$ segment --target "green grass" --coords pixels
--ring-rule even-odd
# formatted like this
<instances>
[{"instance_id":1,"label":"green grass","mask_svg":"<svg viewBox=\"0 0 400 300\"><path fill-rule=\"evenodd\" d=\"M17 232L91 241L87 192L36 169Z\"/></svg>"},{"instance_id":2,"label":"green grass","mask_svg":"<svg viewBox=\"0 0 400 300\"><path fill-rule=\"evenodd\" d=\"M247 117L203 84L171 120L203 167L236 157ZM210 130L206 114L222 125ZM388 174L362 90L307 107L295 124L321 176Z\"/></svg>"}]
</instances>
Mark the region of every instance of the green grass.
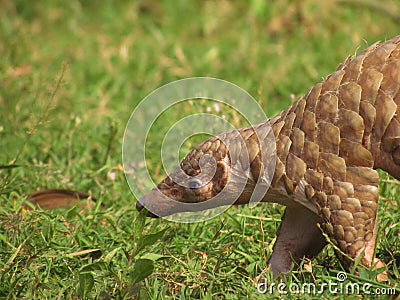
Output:
<instances>
[{"instance_id":1,"label":"green grass","mask_svg":"<svg viewBox=\"0 0 400 300\"><path fill-rule=\"evenodd\" d=\"M335 69L344 58L371 43L398 35L400 6L396 1L292 1L154 1L5 1L0 4L0 298L57 299L97 298L190 299L254 299L260 297L253 283L254 278L262 271L269 256L283 207L268 204L251 209L233 207L220 216L204 223L178 224L165 221L145 219L134 210L135 201L124 178L121 159L121 143L126 122L137 103L157 87L174 80L194 76L218 77L236 84L257 98L269 117L291 104L291 95L297 98ZM395 287L399 294L400 229L399 218L400 185L382 173L377 256L388 264L389 281L382 287ZM97 207L82 214L77 209L50 211L26 211L23 206L27 193L44 188L66 188L91 192L106 208ZM305 263L299 272L294 272L287 282L326 282L342 269L328 246L314 261ZM155 179L163 177L158 154L150 150L149 164ZM370 282L373 287L381 287L374 279L374 272L367 272L360 278L350 278L355 283ZM325 292L322 297L342 299L346 297ZM282 295L306 299L308 295ZM146 272L152 274L143 280Z\"/></svg>"}]
</instances>

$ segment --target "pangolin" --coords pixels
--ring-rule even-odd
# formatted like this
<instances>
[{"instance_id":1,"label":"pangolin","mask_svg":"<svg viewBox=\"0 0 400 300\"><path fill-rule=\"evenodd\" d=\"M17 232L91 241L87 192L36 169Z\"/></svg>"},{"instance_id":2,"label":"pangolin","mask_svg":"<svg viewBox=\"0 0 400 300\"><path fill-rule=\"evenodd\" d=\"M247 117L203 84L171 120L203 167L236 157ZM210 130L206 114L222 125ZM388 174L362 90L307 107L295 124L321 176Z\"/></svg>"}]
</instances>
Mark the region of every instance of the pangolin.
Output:
<instances>
[{"instance_id":1,"label":"pangolin","mask_svg":"<svg viewBox=\"0 0 400 300\"><path fill-rule=\"evenodd\" d=\"M281 203L286 206L273 251L268 263L274 275L288 272L293 262L298 262L304 257L315 257L327 243L321 229L333 243L342 265L348 270L354 265L354 261L358 258L364 267L384 266L381 262L374 258L378 198L379 194L378 185L379 178L376 169L382 169L400 181L400 35L383 43L377 42L353 58L348 58L330 75L310 89L308 93L280 114L264 123L238 130L249 155L249 170L234 170L226 141L235 146L237 138L230 133L215 136L204 142L187 155L173 174L177 179L185 175L189 180L187 186L176 182L171 175L162 180L156 187L137 202L137 210L147 207L149 217L165 216L181 211L180 203L205 203L226 188L231 189L235 187L237 176L233 176L235 172L244 172L246 180L243 190L235 200L235 204L245 204L249 202L261 172L263 162L260 154L262 145L255 136L256 130L264 125L271 126L275 140L276 162L271 185L260 201ZM201 159L206 155L211 156L215 163L212 175L208 174L210 168L201 168ZM214 205L225 205L227 199L222 199ZM212 179L202 181L206 176Z\"/></svg>"}]
</instances>

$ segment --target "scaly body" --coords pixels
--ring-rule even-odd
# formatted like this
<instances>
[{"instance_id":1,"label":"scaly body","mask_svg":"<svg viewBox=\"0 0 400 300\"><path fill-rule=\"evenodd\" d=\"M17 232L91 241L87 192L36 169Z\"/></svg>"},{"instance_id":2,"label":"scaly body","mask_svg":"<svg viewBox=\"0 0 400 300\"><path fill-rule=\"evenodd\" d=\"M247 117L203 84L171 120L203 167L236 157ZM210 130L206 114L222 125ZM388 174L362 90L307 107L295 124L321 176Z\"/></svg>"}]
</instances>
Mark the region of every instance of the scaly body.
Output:
<instances>
[{"instance_id":1,"label":"scaly body","mask_svg":"<svg viewBox=\"0 0 400 300\"><path fill-rule=\"evenodd\" d=\"M275 274L288 271L293 260L298 261L304 256L312 257L322 249L326 242L317 224L319 224L338 248L338 256L346 268L350 268L357 257L361 255L361 263L368 267L374 264L374 252L376 236L376 217L379 192L377 167L383 170L400 180L400 36L381 44L375 43L353 59L348 59L332 74L311 89L307 95L296 102L284 112L267 122L272 128L276 142L276 166L271 185L262 202L277 202L287 206L269 264ZM183 175L196 176L197 183L189 188L175 182L168 177L138 202L137 208L147 207L154 215L163 216L179 211L179 202L203 202L217 195L224 188L234 188L237 178L233 176L231 156L222 140L229 141L230 133L212 138L200 145L187 156L173 175L178 179ZM254 127L239 130L246 145L250 160L249 170L244 170L247 184L235 203L242 204L248 203L262 167L260 144L255 137ZM199 159L205 154L212 155L216 162L211 181L201 182L201 178L207 175L207 169L199 169ZM166 198L175 199L176 203L173 208Z\"/></svg>"}]
</instances>

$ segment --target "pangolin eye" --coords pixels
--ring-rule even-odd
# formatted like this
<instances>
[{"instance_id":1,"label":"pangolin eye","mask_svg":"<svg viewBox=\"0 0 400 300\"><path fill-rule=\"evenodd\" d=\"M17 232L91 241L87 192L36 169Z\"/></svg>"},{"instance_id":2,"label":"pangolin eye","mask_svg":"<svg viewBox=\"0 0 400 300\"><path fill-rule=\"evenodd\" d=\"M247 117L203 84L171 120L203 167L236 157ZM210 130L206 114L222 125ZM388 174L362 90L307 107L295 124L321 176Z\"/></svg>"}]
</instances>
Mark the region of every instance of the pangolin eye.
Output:
<instances>
[{"instance_id":1,"label":"pangolin eye","mask_svg":"<svg viewBox=\"0 0 400 300\"><path fill-rule=\"evenodd\" d=\"M189 181L187 187L191 190L195 190L201 187L201 181L198 179L193 179Z\"/></svg>"}]
</instances>

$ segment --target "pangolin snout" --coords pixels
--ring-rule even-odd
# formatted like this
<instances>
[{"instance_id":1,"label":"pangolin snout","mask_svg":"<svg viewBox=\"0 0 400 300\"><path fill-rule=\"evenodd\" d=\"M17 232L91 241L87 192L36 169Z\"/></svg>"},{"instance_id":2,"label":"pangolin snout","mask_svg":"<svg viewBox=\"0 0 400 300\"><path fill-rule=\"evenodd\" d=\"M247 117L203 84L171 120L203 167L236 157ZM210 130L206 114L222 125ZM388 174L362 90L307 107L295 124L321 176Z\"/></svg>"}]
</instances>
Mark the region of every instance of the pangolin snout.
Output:
<instances>
[{"instance_id":1,"label":"pangolin snout","mask_svg":"<svg viewBox=\"0 0 400 300\"><path fill-rule=\"evenodd\" d=\"M137 201L136 206L136 208L139 212L142 211L142 210L144 207L140 201Z\"/></svg>"},{"instance_id":2,"label":"pangolin snout","mask_svg":"<svg viewBox=\"0 0 400 300\"><path fill-rule=\"evenodd\" d=\"M137 211L141 211L146 207L141 203L140 199L138 202L137 200L136 207ZM145 216L149 217L154 218L159 218L159 216L155 214L150 211L147 211L147 215Z\"/></svg>"}]
</instances>

